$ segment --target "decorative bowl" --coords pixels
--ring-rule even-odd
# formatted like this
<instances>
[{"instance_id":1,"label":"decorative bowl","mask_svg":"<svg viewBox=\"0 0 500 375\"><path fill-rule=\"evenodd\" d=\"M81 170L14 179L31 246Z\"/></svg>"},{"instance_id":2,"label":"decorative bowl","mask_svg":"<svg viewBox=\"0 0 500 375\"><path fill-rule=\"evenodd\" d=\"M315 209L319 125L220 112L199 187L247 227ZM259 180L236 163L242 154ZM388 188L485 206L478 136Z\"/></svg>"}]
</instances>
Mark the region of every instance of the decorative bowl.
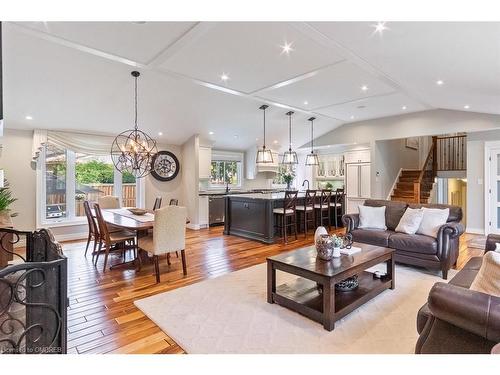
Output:
<instances>
[{"instance_id":1,"label":"decorative bowl","mask_svg":"<svg viewBox=\"0 0 500 375\"><path fill-rule=\"evenodd\" d=\"M142 215L146 214L148 211L144 209L138 208L128 208L127 210L132 213L132 214L141 216Z\"/></svg>"},{"instance_id":2,"label":"decorative bowl","mask_svg":"<svg viewBox=\"0 0 500 375\"><path fill-rule=\"evenodd\" d=\"M348 278L336 284L335 283L335 288L337 291L346 292L354 290L358 288L359 286L359 282L358 277L359 276L355 275L353 276Z\"/></svg>"}]
</instances>

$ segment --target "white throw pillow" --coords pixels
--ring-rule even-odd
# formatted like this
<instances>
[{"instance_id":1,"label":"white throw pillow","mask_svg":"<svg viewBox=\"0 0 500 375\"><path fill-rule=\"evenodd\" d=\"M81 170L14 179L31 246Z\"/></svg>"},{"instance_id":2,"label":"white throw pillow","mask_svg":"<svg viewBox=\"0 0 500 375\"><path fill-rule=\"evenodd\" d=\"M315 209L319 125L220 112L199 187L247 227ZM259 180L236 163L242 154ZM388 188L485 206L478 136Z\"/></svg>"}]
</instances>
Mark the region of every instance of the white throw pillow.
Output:
<instances>
[{"instance_id":1,"label":"white throw pillow","mask_svg":"<svg viewBox=\"0 0 500 375\"><path fill-rule=\"evenodd\" d=\"M400 220L400 221L395 229L396 232L400 232L408 234L415 234L419 228L423 218L424 213L423 209L417 209L407 208Z\"/></svg>"},{"instance_id":2,"label":"white throw pillow","mask_svg":"<svg viewBox=\"0 0 500 375\"><path fill-rule=\"evenodd\" d=\"M500 297L500 253L493 251L488 251L483 257L482 265L479 271L469 289L495 296Z\"/></svg>"},{"instance_id":3,"label":"white throw pillow","mask_svg":"<svg viewBox=\"0 0 500 375\"><path fill-rule=\"evenodd\" d=\"M370 206L358 205L360 222L358 228L365 229L373 229L386 230L387 228L385 222L385 212L386 208L385 206L377 207L372 207Z\"/></svg>"},{"instance_id":4,"label":"white throw pillow","mask_svg":"<svg viewBox=\"0 0 500 375\"><path fill-rule=\"evenodd\" d=\"M420 225L417 231L417 234L421 234L436 238L439 230L442 225L446 224L449 216L449 208L444 209L440 209L430 208L423 207L423 217Z\"/></svg>"}]
</instances>

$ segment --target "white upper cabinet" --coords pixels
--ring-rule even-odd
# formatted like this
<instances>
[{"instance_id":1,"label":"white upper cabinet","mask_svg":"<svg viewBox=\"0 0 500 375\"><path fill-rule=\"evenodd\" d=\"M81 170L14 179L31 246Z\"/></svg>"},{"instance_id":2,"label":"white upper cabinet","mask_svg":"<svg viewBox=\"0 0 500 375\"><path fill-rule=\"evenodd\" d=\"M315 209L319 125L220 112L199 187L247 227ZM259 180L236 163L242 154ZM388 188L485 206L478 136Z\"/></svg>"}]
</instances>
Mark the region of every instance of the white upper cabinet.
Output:
<instances>
[{"instance_id":1,"label":"white upper cabinet","mask_svg":"<svg viewBox=\"0 0 500 375\"><path fill-rule=\"evenodd\" d=\"M211 170L211 164L212 152L211 148L205 147L201 147L200 145L199 152L199 178L202 179L208 179L210 178Z\"/></svg>"},{"instance_id":2,"label":"white upper cabinet","mask_svg":"<svg viewBox=\"0 0 500 375\"><path fill-rule=\"evenodd\" d=\"M364 149L366 150L361 150L349 151L345 153L345 163L369 163L370 161L370 150L368 149Z\"/></svg>"}]
</instances>

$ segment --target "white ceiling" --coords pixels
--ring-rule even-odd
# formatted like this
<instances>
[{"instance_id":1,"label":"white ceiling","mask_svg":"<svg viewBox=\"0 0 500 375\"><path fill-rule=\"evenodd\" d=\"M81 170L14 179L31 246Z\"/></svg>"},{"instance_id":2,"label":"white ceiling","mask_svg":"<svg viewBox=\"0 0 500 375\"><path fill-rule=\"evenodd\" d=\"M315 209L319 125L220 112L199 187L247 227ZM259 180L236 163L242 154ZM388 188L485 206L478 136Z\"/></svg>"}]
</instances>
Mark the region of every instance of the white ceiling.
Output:
<instances>
[{"instance_id":1,"label":"white ceiling","mask_svg":"<svg viewBox=\"0 0 500 375\"><path fill-rule=\"evenodd\" d=\"M4 23L4 77L5 123L8 128L43 128L114 134L131 127L133 118L133 82L130 71L136 68L142 73L139 82L139 126L164 143L181 144L196 133L214 140L216 148L245 149L262 141L262 113L257 107L268 102L268 146L283 149L287 147L287 112L291 107L295 112L293 119L293 142L297 147L309 141L308 117L316 116L315 135L319 136L345 123L435 108L463 109L468 104L471 111L500 114L500 23L429 23L401 22L387 23L388 30L374 34L373 22L286 23L282 22L226 23L155 22L140 23L123 22L32 22L28 23ZM280 47L290 43L292 50L286 55ZM220 77L224 73L230 77L225 83ZM444 80L443 86L435 85L438 79Z\"/></svg>"}]
</instances>

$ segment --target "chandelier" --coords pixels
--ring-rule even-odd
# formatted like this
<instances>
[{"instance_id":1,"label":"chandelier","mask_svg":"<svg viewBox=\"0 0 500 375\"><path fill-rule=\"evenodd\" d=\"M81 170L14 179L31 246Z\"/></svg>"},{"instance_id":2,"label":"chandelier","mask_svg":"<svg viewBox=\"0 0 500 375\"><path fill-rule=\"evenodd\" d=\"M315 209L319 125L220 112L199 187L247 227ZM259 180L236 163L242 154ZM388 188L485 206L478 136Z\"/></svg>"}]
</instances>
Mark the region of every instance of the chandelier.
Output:
<instances>
[{"instance_id":1,"label":"chandelier","mask_svg":"<svg viewBox=\"0 0 500 375\"><path fill-rule=\"evenodd\" d=\"M315 119L315 117L312 117L307 120L311 122L311 152L306 156L306 160L305 165L311 166L315 166L319 165L319 161L318 156L314 151L314 139L313 126L313 122Z\"/></svg>"},{"instance_id":2,"label":"chandelier","mask_svg":"<svg viewBox=\"0 0 500 375\"><path fill-rule=\"evenodd\" d=\"M134 97L135 111L134 129L125 131L119 134L114 140L112 144L111 155L115 168L122 173L128 172L137 178L143 178L151 172L153 156L157 153L156 141L151 138L148 134L138 129L137 114L137 81L140 74L138 71L132 71L131 74L135 80L135 95Z\"/></svg>"},{"instance_id":3,"label":"chandelier","mask_svg":"<svg viewBox=\"0 0 500 375\"><path fill-rule=\"evenodd\" d=\"M265 139L266 133L266 121L265 112L268 107L268 105L262 105L259 109L263 110L263 127L264 131L263 144L262 148L257 151L256 160L256 164L261 164L274 163L272 153L270 149L266 149Z\"/></svg>"},{"instance_id":4,"label":"chandelier","mask_svg":"<svg viewBox=\"0 0 500 375\"><path fill-rule=\"evenodd\" d=\"M289 117L289 150L284 153L282 161L282 164L292 165L294 164L298 164L298 159L296 151L292 151L291 120L292 114L295 112L291 111L290 111L285 114Z\"/></svg>"}]
</instances>

